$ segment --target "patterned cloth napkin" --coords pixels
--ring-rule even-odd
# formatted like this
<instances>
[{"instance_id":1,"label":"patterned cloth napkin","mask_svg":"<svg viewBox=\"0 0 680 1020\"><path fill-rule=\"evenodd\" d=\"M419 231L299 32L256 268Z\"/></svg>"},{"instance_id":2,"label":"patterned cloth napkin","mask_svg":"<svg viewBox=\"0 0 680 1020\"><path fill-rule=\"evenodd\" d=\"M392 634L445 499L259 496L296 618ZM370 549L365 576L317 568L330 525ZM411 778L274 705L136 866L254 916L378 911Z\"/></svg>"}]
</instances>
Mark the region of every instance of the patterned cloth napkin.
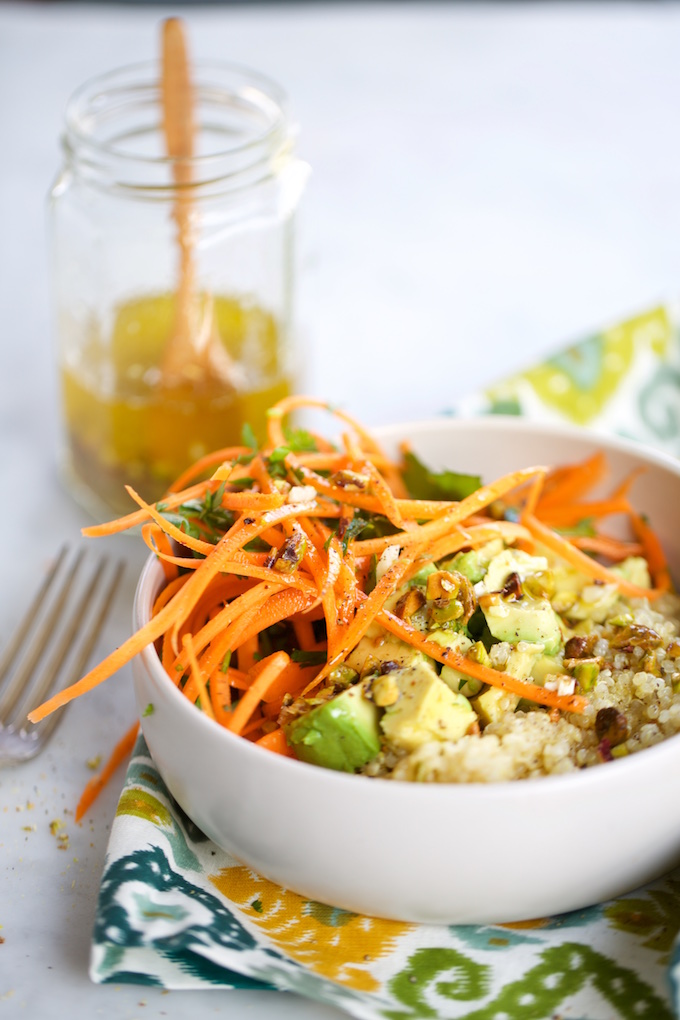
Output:
<instances>
[{"instance_id":1,"label":"patterned cloth napkin","mask_svg":"<svg viewBox=\"0 0 680 1020\"><path fill-rule=\"evenodd\" d=\"M449 1020L542 1020L561 1015L576 1020L670 1020L680 1014L680 952L673 944L680 925L680 870L617 900L565 915L509 925L435 927L378 920L309 901L266 880L221 851L198 830L168 794L141 736L133 753L112 830L100 892L91 956L91 978L96 982L128 982L174 988L276 988L320 1000L365 1020L406 1020L429 1017ZM680 333L670 309L659 308L594 336L458 406L455 413L514 413L551 420L568 420L591 428L623 434L680 456Z\"/></svg>"}]
</instances>

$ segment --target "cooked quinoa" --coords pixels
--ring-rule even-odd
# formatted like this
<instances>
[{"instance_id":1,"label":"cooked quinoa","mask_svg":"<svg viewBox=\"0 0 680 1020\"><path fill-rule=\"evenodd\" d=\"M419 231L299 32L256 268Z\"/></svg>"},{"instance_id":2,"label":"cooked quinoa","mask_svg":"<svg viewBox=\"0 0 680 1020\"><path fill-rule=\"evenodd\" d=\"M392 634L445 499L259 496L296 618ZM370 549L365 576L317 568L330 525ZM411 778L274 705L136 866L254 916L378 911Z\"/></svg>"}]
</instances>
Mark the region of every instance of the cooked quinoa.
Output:
<instances>
[{"instance_id":1,"label":"cooked quinoa","mask_svg":"<svg viewBox=\"0 0 680 1020\"><path fill-rule=\"evenodd\" d=\"M558 715L534 706L505 712L501 718L488 724L481 733L464 735L456 741L429 741L406 755L387 750L365 768L365 774L418 782L496 782L572 772L640 751L680 732L680 644L677 640L680 598L668 594L651 606L644 600L618 600L614 620L626 620L623 626L606 621L593 626L587 642L602 666L583 714ZM612 709L624 716L628 737L613 746L597 732L598 713ZM625 643L628 634L642 644ZM599 719L607 722L607 715L600 714Z\"/></svg>"}]
</instances>

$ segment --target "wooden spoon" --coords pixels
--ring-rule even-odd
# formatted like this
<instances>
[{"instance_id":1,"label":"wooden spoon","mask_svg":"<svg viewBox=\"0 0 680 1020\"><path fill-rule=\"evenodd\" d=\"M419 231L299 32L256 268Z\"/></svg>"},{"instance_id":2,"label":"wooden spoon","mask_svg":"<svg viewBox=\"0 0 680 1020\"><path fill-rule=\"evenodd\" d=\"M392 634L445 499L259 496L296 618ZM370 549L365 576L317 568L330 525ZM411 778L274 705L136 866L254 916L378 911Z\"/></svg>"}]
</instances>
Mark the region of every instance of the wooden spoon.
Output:
<instances>
[{"instance_id":1,"label":"wooden spoon","mask_svg":"<svg viewBox=\"0 0 680 1020\"><path fill-rule=\"evenodd\" d=\"M161 81L163 124L167 155L173 160L173 174L176 192L174 211L180 256L174 332L167 343L161 366L162 384L167 387L188 384L200 386L214 380L233 389L235 385L235 368L220 339L211 296L202 299L196 291L196 274L194 254L195 238L193 209L191 160L194 154L194 99L183 22L176 18L169 18L163 23L162 44L162 77Z\"/></svg>"}]
</instances>

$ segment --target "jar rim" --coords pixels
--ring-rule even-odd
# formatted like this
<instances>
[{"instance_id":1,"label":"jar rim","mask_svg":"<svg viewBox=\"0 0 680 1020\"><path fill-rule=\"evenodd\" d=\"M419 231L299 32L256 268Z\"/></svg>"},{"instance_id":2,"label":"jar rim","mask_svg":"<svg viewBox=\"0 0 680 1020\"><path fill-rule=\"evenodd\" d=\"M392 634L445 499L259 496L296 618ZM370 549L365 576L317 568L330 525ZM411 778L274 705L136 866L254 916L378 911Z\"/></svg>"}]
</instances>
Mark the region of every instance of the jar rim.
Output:
<instances>
[{"instance_id":1,"label":"jar rim","mask_svg":"<svg viewBox=\"0 0 680 1020\"><path fill-rule=\"evenodd\" d=\"M201 184L201 172L214 180L220 164L230 163L232 167L217 176L233 176L233 163L238 165L237 175L272 159L291 146L286 93L273 79L244 65L227 62L196 60L193 65L197 112L208 100L216 110L229 100L241 115L243 123L249 120L249 129L235 132L232 143L227 146L181 158L134 151L122 144L119 136L99 137L95 130L105 122L110 124L135 108L154 106L159 112L156 134L162 135L162 120L160 114L160 62L145 61L123 66L88 79L73 92L66 105L63 145L68 155L92 169L106 165L126 164L148 173L173 166L180 161L183 166L194 167L198 175L193 184Z\"/></svg>"}]
</instances>

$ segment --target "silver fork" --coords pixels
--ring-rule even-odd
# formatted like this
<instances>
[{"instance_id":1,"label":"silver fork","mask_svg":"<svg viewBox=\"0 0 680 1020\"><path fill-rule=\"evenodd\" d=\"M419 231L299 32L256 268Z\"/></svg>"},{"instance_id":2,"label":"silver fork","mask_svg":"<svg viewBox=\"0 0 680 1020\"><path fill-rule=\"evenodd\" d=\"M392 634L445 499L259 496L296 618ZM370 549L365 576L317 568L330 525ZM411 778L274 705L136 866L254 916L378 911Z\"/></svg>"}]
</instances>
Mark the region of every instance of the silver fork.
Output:
<instances>
[{"instance_id":1,"label":"silver fork","mask_svg":"<svg viewBox=\"0 0 680 1020\"><path fill-rule=\"evenodd\" d=\"M110 610L123 569L123 562L116 562L110 567L106 557L101 557L83 573L84 551L70 557L68 547L64 545L36 592L26 613L0 658L0 765L17 764L35 757L42 749L63 716L66 705L36 725L28 722L27 715L54 691L75 682L82 674Z\"/></svg>"}]
</instances>

